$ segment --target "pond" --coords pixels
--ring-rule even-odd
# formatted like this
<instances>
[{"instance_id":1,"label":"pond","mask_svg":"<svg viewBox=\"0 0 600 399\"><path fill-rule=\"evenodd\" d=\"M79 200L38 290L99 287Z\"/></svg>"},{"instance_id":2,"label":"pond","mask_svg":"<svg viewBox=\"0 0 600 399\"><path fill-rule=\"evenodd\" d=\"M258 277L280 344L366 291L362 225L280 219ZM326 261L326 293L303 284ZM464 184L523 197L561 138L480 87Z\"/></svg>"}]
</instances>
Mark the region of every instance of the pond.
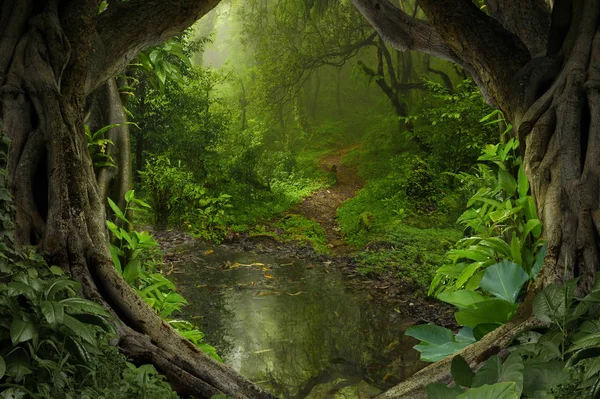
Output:
<instances>
[{"instance_id":1,"label":"pond","mask_svg":"<svg viewBox=\"0 0 600 399\"><path fill-rule=\"evenodd\" d=\"M414 373L424 365L418 361L418 353L412 348L416 341L402 334L408 326L396 304L372 297L364 290L350 288L340 270L330 266L330 262L312 262L296 259L280 259L248 252L232 252L217 248L213 250L196 249L200 255L192 262L178 264L172 276L180 292L190 303L180 316L193 322L206 334L205 340L215 346L225 363L271 392L285 398L304 398L371 397Z\"/></svg>"}]
</instances>

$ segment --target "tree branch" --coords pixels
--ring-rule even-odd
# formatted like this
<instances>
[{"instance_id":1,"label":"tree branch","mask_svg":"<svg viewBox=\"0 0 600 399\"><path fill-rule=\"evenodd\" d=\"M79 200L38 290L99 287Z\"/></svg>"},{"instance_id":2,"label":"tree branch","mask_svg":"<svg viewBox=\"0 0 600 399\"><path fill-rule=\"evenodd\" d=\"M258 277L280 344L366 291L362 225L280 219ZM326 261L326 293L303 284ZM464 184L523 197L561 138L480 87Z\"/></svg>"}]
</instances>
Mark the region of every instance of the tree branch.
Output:
<instances>
[{"instance_id":1,"label":"tree branch","mask_svg":"<svg viewBox=\"0 0 600 399\"><path fill-rule=\"evenodd\" d=\"M86 84L86 94L88 94L108 79L119 73L140 51L146 47L157 44L186 29L217 5L220 0L130 0L125 2L111 2L107 10L99 16L97 27L98 36L92 57L92 63Z\"/></svg>"},{"instance_id":2,"label":"tree branch","mask_svg":"<svg viewBox=\"0 0 600 399\"><path fill-rule=\"evenodd\" d=\"M546 54L548 39L548 30L550 26L550 9L546 0L523 0L516 2L513 0L486 0L486 5L491 16L501 23L503 27L520 38L527 47L533 57L538 57Z\"/></svg>"},{"instance_id":3,"label":"tree branch","mask_svg":"<svg viewBox=\"0 0 600 399\"><path fill-rule=\"evenodd\" d=\"M432 26L426 22L413 18L398 8L394 6L387 0L351 0L355 6L379 33L383 39L389 43L396 49L400 51L413 50L433 55L460 64L460 60L452 49L445 42Z\"/></svg>"}]
</instances>

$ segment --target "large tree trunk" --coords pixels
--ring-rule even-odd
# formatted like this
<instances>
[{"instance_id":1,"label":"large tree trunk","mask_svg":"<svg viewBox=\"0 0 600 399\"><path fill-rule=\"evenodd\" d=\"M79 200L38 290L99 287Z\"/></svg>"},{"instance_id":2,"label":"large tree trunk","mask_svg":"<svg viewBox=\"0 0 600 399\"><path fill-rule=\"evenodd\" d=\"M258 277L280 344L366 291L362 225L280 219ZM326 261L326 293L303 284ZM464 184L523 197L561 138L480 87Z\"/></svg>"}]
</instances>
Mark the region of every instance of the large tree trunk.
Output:
<instances>
[{"instance_id":1,"label":"large tree trunk","mask_svg":"<svg viewBox=\"0 0 600 399\"><path fill-rule=\"evenodd\" d=\"M0 6L0 90L2 127L12 141L9 156L9 183L15 196L17 239L18 243L39 245L47 255L50 263L59 265L82 283L83 294L107 307L114 315L121 350L137 362L152 363L165 375L180 394L207 398L222 392L237 398L267 398L271 396L224 365L206 356L160 319L122 278L112 264L108 251L105 224L105 190L100 190L91 163L84 131L84 113L90 54L94 54L95 26L99 1L91 0L34 2L30 0L5 0ZM108 97L116 95L113 81L106 88Z\"/></svg>"}]
</instances>

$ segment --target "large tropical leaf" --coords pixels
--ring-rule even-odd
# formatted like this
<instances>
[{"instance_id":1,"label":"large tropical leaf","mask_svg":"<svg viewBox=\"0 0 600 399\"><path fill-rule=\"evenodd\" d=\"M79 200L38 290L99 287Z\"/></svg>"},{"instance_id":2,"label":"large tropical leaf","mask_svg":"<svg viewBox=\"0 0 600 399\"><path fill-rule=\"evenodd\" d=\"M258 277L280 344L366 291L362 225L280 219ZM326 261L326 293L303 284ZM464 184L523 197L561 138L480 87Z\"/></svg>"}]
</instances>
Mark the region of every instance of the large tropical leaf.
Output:
<instances>
[{"instance_id":1,"label":"large tropical leaf","mask_svg":"<svg viewBox=\"0 0 600 399\"><path fill-rule=\"evenodd\" d=\"M505 259L501 262L487 268L479 286L497 297L503 299L512 303L516 303L517 297L523 285L529 278L528 274L523 270L521 266Z\"/></svg>"}]
</instances>

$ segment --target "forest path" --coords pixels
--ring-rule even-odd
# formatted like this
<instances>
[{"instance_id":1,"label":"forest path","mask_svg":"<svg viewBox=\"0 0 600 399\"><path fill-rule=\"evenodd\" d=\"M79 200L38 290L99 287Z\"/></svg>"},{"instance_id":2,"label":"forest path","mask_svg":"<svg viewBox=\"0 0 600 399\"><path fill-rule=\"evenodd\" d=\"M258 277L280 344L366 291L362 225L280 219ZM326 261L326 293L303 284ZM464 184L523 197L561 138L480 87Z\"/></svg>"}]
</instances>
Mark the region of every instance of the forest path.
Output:
<instances>
[{"instance_id":1,"label":"forest path","mask_svg":"<svg viewBox=\"0 0 600 399\"><path fill-rule=\"evenodd\" d=\"M336 212L339 206L345 201L354 197L357 192L364 186L364 182L358 174L358 168L345 166L341 164L342 158L349 152L359 146L359 143L349 147L337 150L322 157L318 162L319 167L328 172L332 173L332 166L336 167L337 183L329 187L319 189L306 198L298 205L291 209L288 213L295 213L317 222L322 226L325 231L325 235L328 241L328 245L336 255L342 255L353 249L344 244L340 229L336 219Z\"/></svg>"}]
</instances>

